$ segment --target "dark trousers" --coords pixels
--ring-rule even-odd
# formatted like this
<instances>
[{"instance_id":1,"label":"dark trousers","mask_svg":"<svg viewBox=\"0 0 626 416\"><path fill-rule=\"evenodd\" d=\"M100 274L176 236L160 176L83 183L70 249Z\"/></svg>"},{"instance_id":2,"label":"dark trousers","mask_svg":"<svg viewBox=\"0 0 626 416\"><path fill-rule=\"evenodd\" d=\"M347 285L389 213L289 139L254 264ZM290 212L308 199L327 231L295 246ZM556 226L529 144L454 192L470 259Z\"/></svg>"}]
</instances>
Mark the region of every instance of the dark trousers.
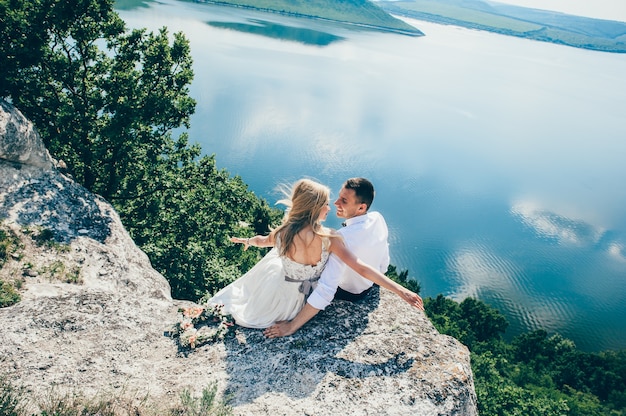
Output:
<instances>
[{"instance_id":1,"label":"dark trousers","mask_svg":"<svg viewBox=\"0 0 626 416\"><path fill-rule=\"evenodd\" d=\"M342 300L346 300L352 302L354 302L362 299L367 296L367 295L371 290L373 286L358 294L354 294L350 292L344 290L339 287L338 287L334 297L334 299Z\"/></svg>"}]
</instances>

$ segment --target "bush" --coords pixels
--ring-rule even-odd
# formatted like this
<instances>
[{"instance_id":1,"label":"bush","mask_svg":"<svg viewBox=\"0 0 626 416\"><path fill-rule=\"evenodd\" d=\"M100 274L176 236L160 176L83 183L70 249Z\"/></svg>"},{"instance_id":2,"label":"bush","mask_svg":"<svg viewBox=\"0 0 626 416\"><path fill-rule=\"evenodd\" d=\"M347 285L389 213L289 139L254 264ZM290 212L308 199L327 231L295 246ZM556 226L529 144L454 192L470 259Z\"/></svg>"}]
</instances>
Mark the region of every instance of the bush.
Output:
<instances>
[{"instance_id":1,"label":"bush","mask_svg":"<svg viewBox=\"0 0 626 416\"><path fill-rule=\"evenodd\" d=\"M11 255L17 251L20 246L19 240L15 234L10 230L3 227L0 230L0 268L8 261Z\"/></svg>"},{"instance_id":2,"label":"bush","mask_svg":"<svg viewBox=\"0 0 626 416\"><path fill-rule=\"evenodd\" d=\"M180 394L181 404L179 408L172 409L171 415L190 416L227 416L232 414L232 408L221 402L216 400L217 384L213 383L208 387L203 389L201 397L193 397L189 391L190 390L185 390Z\"/></svg>"},{"instance_id":3,"label":"bush","mask_svg":"<svg viewBox=\"0 0 626 416\"><path fill-rule=\"evenodd\" d=\"M4 376L0 376L0 415L7 416L21 416L24 410L24 406L21 399L22 395L22 389L16 387Z\"/></svg>"},{"instance_id":4,"label":"bush","mask_svg":"<svg viewBox=\"0 0 626 416\"><path fill-rule=\"evenodd\" d=\"M0 308L11 306L19 302L21 298L19 294L13 285L7 282L0 281Z\"/></svg>"}]
</instances>

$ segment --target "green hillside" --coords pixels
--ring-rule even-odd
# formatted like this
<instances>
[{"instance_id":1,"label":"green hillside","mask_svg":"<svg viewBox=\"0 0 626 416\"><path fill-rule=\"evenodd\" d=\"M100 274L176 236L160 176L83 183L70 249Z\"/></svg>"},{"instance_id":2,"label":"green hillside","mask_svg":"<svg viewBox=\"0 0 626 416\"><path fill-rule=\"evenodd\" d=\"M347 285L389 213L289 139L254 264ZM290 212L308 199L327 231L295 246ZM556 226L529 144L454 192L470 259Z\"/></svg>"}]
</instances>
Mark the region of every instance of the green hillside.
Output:
<instances>
[{"instance_id":1,"label":"green hillside","mask_svg":"<svg viewBox=\"0 0 626 416\"><path fill-rule=\"evenodd\" d=\"M561 13L513 6L478 0L406 0L402 1L382 1L376 2L380 7L391 14L409 17L421 20L483 30L508 35L599 51L626 53L626 23L574 16Z\"/></svg>"},{"instance_id":2,"label":"green hillside","mask_svg":"<svg viewBox=\"0 0 626 416\"><path fill-rule=\"evenodd\" d=\"M395 32L416 36L424 35L418 29L392 16L377 5L367 0L236 0L213 1L205 0L194 0L195 2L242 7L268 11L303 17L324 19Z\"/></svg>"}]
</instances>

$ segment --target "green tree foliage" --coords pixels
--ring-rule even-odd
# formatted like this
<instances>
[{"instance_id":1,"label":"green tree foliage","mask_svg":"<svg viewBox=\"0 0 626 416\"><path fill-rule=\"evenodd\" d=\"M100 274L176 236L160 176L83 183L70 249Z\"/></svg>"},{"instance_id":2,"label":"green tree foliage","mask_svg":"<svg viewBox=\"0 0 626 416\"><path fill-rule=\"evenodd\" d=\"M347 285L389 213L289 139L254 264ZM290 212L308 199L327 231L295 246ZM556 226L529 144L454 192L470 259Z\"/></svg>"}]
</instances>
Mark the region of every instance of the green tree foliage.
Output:
<instances>
[{"instance_id":1,"label":"green tree foliage","mask_svg":"<svg viewBox=\"0 0 626 416\"><path fill-rule=\"evenodd\" d=\"M497 310L484 303L472 298L465 298L460 304L440 294L434 299L428 297L425 301L425 306L433 323L440 331L456 338L473 350L481 343L500 340L509 325L505 317Z\"/></svg>"},{"instance_id":2,"label":"green tree foliage","mask_svg":"<svg viewBox=\"0 0 626 416\"><path fill-rule=\"evenodd\" d=\"M461 314L465 319L469 328L468 335L468 341L473 344L477 342L485 342L495 340L500 340L505 331L508 326L506 319L497 309L491 307L485 303L473 298L466 298L460 304Z\"/></svg>"},{"instance_id":3,"label":"green tree foliage","mask_svg":"<svg viewBox=\"0 0 626 416\"><path fill-rule=\"evenodd\" d=\"M214 291L250 267L261 252L255 249L246 252L226 241L229 234L248 235L268 232L269 226L281 215L254 196L238 178L230 178L227 172L216 169L214 157L201 157L199 146L190 146L185 132L174 140L171 132L188 125L196 103L189 95L189 85L193 77L189 43L180 32L170 36L165 28L155 33L139 30L127 31L123 22L113 9L113 0L0 0L0 55L2 71L0 75L0 96L9 99L35 124L52 155L66 162L68 172L84 186L112 202L133 238L149 256L155 268L169 280L176 298L197 299L208 291Z\"/></svg>"},{"instance_id":4,"label":"green tree foliage","mask_svg":"<svg viewBox=\"0 0 626 416\"><path fill-rule=\"evenodd\" d=\"M247 271L259 258L262 251L254 248L244 252L241 246L230 243L227 238L234 235L245 236L267 233L271 225L277 223L282 213L270 210L266 202L257 198L238 177L231 178L226 170L217 170L214 157L205 156L195 160L201 149L196 146L179 149L186 154L174 159L182 160L154 175L154 181L139 182L136 186L142 197L129 199L120 205L120 213L125 218L133 219L129 229L135 241L149 256L155 269L161 271L168 277L174 297L195 300L205 295L207 291L213 293Z\"/></svg>"},{"instance_id":5,"label":"green tree foliage","mask_svg":"<svg viewBox=\"0 0 626 416\"><path fill-rule=\"evenodd\" d=\"M397 267L393 265L389 265L386 273L385 273L387 277L396 282L407 288L415 293L419 294L421 290L421 286L417 280L409 277L409 270L404 270L398 273Z\"/></svg>"},{"instance_id":6,"label":"green tree foliage","mask_svg":"<svg viewBox=\"0 0 626 416\"><path fill-rule=\"evenodd\" d=\"M455 337L469 347L480 415L566 415L575 416L604 415L621 416L626 414L626 350L597 353L588 353L577 350L573 342L556 334L550 335L542 329L517 336L508 344L502 338L508 324L505 319L498 311L475 299L469 298L459 303L440 295L436 298L427 298L424 302L427 314L439 331Z\"/></svg>"},{"instance_id":7,"label":"green tree foliage","mask_svg":"<svg viewBox=\"0 0 626 416\"><path fill-rule=\"evenodd\" d=\"M517 336L512 342L514 359L533 374L533 378L518 376L518 382L538 384L536 380L549 379L559 389L570 392L575 396L582 398L581 394L587 394L597 397L600 401L612 403L613 407L617 409L626 409L624 398L626 394L626 351L609 351L598 353L588 353L577 350L573 342L564 338L557 334L550 336L543 330L539 330Z\"/></svg>"},{"instance_id":8,"label":"green tree foliage","mask_svg":"<svg viewBox=\"0 0 626 416\"><path fill-rule=\"evenodd\" d=\"M137 30L127 33L122 20L113 10L111 0L84 0L62 1L46 0L24 1L12 0L7 8L8 23L3 32L3 38L8 38L3 47L9 70L2 82L2 95L10 97L13 102L36 126L51 153L66 162L70 173L89 189L110 200L134 192L127 186L148 176L159 158L167 155L172 142L170 130L187 124L196 104L188 95L188 86L193 76L188 42L181 33L174 34L171 46L166 28L155 34ZM23 29L24 21L31 22L31 26ZM99 50L105 43L108 51Z\"/></svg>"},{"instance_id":9,"label":"green tree foliage","mask_svg":"<svg viewBox=\"0 0 626 416\"><path fill-rule=\"evenodd\" d=\"M554 398L550 389L530 389L517 385L501 371L509 364L503 356L497 356L490 352L486 352L482 354L472 354L472 368L475 379L475 386L478 402L480 415L498 415L543 416L547 415L556 416L567 414L568 407L566 401L558 395Z\"/></svg>"}]
</instances>

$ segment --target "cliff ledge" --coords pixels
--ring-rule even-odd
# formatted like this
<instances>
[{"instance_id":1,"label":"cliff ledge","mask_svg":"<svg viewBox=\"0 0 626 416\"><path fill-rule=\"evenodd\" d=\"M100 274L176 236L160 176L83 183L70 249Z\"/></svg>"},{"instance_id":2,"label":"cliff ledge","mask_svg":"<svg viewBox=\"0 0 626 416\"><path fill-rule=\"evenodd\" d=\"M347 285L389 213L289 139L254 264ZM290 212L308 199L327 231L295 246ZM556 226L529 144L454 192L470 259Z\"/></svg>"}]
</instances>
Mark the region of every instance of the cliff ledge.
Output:
<instances>
[{"instance_id":1,"label":"cliff ledge","mask_svg":"<svg viewBox=\"0 0 626 416\"><path fill-rule=\"evenodd\" d=\"M236 327L234 337L189 351L182 350L165 333L179 318L177 308L190 303L172 299L166 279L152 268L146 255L135 246L111 205L60 173L31 123L9 103L0 100L0 225L20 238L21 248L0 268L0 280L19 280L23 287L21 302L0 310L0 372L33 393L49 389L79 391L89 397L108 392L130 394L163 403L176 401L184 387L197 395L212 382L217 382L218 394L228 397L236 415L283 415L376 414L387 415L477 415L476 402L468 349L454 339L438 333L423 313L413 309L385 290L375 291L359 304L337 301L292 336L280 339L266 340L260 331ZM36 236L45 231L54 244L44 244Z\"/></svg>"}]
</instances>

